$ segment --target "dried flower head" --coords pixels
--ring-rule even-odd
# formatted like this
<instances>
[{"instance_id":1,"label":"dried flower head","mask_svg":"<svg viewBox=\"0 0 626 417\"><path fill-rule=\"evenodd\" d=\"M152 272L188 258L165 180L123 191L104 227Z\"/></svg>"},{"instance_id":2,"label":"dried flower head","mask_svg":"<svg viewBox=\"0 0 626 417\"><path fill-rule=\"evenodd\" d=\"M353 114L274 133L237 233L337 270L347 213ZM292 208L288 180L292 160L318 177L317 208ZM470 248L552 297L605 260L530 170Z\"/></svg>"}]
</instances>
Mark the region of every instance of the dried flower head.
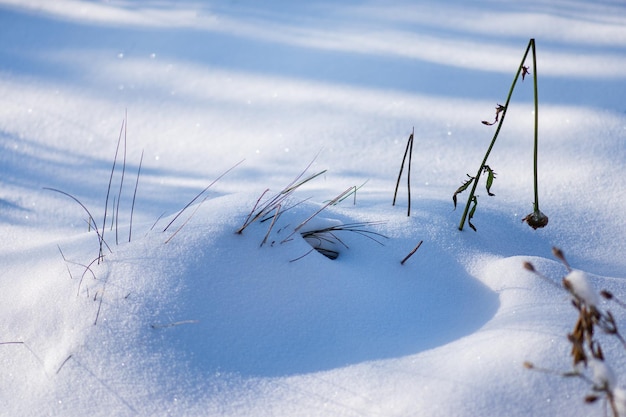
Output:
<instances>
[{"instance_id":1,"label":"dried flower head","mask_svg":"<svg viewBox=\"0 0 626 417\"><path fill-rule=\"evenodd\" d=\"M526 261L523 263L523 267L527 270L533 272L535 272L536 271L532 263Z\"/></svg>"},{"instance_id":2,"label":"dried flower head","mask_svg":"<svg viewBox=\"0 0 626 417\"><path fill-rule=\"evenodd\" d=\"M601 290L600 293L600 295L604 298L608 300L612 300L614 296L613 295L610 291L606 290Z\"/></svg>"},{"instance_id":3,"label":"dried flower head","mask_svg":"<svg viewBox=\"0 0 626 417\"><path fill-rule=\"evenodd\" d=\"M541 228L545 227L548 223L548 216L537 210L529 214L521 220L524 222L527 222L528 225L534 229Z\"/></svg>"}]
</instances>

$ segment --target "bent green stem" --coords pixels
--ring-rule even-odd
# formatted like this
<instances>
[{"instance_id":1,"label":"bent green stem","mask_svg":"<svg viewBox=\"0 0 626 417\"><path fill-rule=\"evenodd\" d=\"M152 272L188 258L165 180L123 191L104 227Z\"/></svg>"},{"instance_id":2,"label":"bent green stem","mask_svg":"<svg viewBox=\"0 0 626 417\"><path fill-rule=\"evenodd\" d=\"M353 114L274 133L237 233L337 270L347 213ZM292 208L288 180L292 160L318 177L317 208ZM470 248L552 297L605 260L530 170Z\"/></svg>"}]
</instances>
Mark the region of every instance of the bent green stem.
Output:
<instances>
[{"instance_id":1,"label":"bent green stem","mask_svg":"<svg viewBox=\"0 0 626 417\"><path fill-rule=\"evenodd\" d=\"M534 212L539 213L538 182L538 162L537 164L538 156L538 96L537 75L536 52L534 39L530 39L530 44L532 49L533 67L534 102L534 159L533 164L534 172Z\"/></svg>"},{"instance_id":2,"label":"bent green stem","mask_svg":"<svg viewBox=\"0 0 626 417\"><path fill-rule=\"evenodd\" d=\"M534 195L533 212L522 219L522 221L527 222L528 225L534 229L545 227L548 223L548 217L539 210L538 187L538 171L537 167L538 151L538 106L536 57L534 40L531 39L533 55L534 103L535 108L534 113L535 118L534 122L535 126L534 135Z\"/></svg>"},{"instance_id":3,"label":"bent green stem","mask_svg":"<svg viewBox=\"0 0 626 417\"><path fill-rule=\"evenodd\" d=\"M459 226L459 230L463 230L474 196L481 174L489 156L494 146L504 121L513 92L518 79L522 71L529 52L532 47L533 57L533 69L536 73L535 44L534 39L530 39L529 43L524 54L512 83L503 109L494 135L476 174ZM535 86L534 94L535 96L535 207L538 211L536 164L537 154L537 93L536 74L534 74Z\"/></svg>"}]
</instances>

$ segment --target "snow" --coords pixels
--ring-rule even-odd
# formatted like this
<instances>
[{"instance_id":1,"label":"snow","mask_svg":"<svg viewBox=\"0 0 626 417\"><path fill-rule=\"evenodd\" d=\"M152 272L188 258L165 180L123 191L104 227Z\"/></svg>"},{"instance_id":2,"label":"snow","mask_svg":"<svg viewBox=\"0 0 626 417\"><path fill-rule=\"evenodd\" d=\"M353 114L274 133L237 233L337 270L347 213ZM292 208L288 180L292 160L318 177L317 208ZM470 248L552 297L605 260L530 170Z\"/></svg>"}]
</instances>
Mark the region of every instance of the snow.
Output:
<instances>
[{"instance_id":1,"label":"snow","mask_svg":"<svg viewBox=\"0 0 626 417\"><path fill-rule=\"evenodd\" d=\"M573 270L567 274L567 275L564 279L567 283L569 288L574 296L584 302L588 307L597 307L599 304L599 296L592 286L586 273L578 270Z\"/></svg>"},{"instance_id":2,"label":"snow","mask_svg":"<svg viewBox=\"0 0 626 417\"><path fill-rule=\"evenodd\" d=\"M611 311L620 327L626 315L618 304L597 298L602 288L625 300L626 192L623 179L626 157L626 75L626 21L624 5L616 1L444 1L254 2L166 1L0 0L0 362L0 410L10 416L301 416L350 416L603 415L603 403L583 404L592 387L582 379L557 376L572 369L568 337L578 316L560 282L566 276L582 299ZM545 228L533 230L521 220L533 210L533 102L531 77L518 84L489 164L497 174L490 198L480 184L474 230L457 230L467 192L459 196L459 209L453 211L452 194L477 169L495 128L480 124L505 97L530 37L537 39L539 98L539 193L542 211L551 219ZM623 344L607 336L602 345L606 361L592 366L598 380L609 380L619 409L624 410L624 390L616 387L626 369ZM284 201L276 222L257 220L237 234L265 190L261 204L294 181L321 172ZM317 252L299 232L357 223L373 234L336 230L323 236L324 247L339 253L334 261ZM395 207L390 204L407 140L415 129L411 176L411 216L407 216L406 166ZM72 194L91 212L109 247L98 263L99 238L87 225L87 213L74 200L49 188ZM122 145L113 174L106 227L102 228L108 182L121 129ZM560 246L575 271L570 273L550 252ZM338 204L325 206L351 186L359 190ZM142 151L143 159L130 230L132 200ZM127 153L123 189L119 191L123 147ZM545 374L524 368L525 361L554 372ZM523 268L529 261L545 280ZM399 264L422 240L423 244L403 265ZM293 230L317 212L297 233ZM176 215L200 193L192 206Z\"/></svg>"},{"instance_id":3,"label":"snow","mask_svg":"<svg viewBox=\"0 0 626 417\"><path fill-rule=\"evenodd\" d=\"M613 392L615 400L617 410L620 415L626 413L626 390L625 390L621 388L616 388Z\"/></svg>"},{"instance_id":4,"label":"snow","mask_svg":"<svg viewBox=\"0 0 626 417\"><path fill-rule=\"evenodd\" d=\"M617 382L614 372L611 367L607 365L605 361L593 359L589 363L593 376L593 382L596 387L601 387L605 388L610 391L615 391Z\"/></svg>"}]
</instances>

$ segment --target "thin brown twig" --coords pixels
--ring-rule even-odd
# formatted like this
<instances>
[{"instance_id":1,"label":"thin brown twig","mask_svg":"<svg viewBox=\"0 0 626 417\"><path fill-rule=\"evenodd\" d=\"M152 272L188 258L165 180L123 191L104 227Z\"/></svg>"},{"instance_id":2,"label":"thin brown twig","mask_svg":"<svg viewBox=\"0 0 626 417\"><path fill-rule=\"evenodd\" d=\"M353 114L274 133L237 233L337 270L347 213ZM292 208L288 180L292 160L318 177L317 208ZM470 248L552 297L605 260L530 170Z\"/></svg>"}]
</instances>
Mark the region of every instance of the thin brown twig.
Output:
<instances>
[{"instance_id":1,"label":"thin brown twig","mask_svg":"<svg viewBox=\"0 0 626 417\"><path fill-rule=\"evenodd\" d=\"M404 265L405 262L419 249L423 242L423 240L420 240L420 241L416 246L414 249L412 249L410 253L401 261L401 265Z\"/></svg>"}]
</instances>

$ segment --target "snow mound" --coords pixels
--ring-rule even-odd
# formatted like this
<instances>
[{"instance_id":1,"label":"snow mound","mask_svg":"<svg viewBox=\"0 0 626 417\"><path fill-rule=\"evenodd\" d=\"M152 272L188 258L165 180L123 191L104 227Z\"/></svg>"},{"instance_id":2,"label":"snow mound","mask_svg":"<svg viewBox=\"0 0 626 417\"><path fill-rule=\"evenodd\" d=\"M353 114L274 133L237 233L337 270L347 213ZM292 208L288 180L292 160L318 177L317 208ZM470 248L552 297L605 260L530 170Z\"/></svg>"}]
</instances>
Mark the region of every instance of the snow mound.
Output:
<instances>
[{"instance_id":1,"label":"snow mound","mask_svg":"<svg viewBox=\"0 0 626 417\"><path fill-rule=\"evenodd\" d=\"M304 204L283 214L273 226L266 243L262 245L271 222L254 223L240 235L235 233L246 214L241 197L229 196L213 200L197 212L194 219L166 244L161 232L154 232L114 254L110 261L110 281L121 287L129 286L122 277L148 275L144 282L120 292L125 301L102 312L104 319L118 321L133 301L145 306L133 310L145 312L136 319L142 324L141 331L161 349L174 351L181 362L202 373L227 372L245 375L280 376L325 370L365 361L406 355L442 344L461 336L470 328L476 328L492 315L497 304L494 295L458 267L450 268L439 276L419 276L411 268L400 265L397 253L359 234L348 231L333 232L341 241L343 255L334 261L314 251L299 233L293 234L293 229L321 207L314 204ZM326 209L333 219L317 219L318 227L359 222L336 210ZM153 288L154 294L146 294L146 288ZM471 321L465 316L472 309Z\"/></svg>"}]
</instances>

